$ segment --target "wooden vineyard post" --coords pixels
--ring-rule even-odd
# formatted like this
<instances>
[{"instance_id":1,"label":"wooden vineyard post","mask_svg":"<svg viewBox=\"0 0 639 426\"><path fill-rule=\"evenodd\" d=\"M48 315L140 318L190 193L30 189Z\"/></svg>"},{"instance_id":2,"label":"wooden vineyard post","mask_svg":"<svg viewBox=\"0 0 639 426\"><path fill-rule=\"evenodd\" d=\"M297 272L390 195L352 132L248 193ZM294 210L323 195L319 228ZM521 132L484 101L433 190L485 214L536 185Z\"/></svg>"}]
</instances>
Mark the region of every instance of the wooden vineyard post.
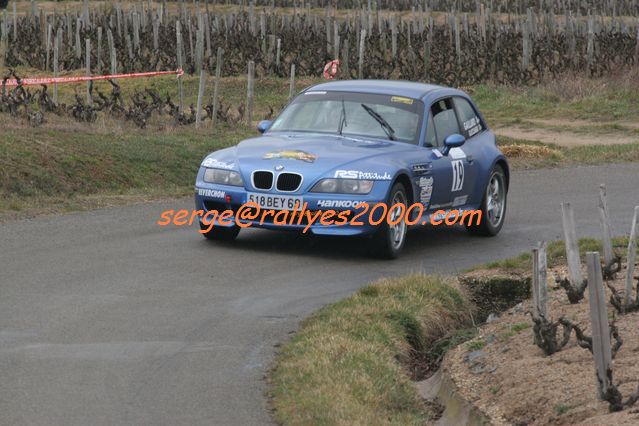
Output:
<instances>
[{"instance_id":1,"label":"wooden vineyard post","mask_svg":"<svg viewBox=\"0 0 639 426\"><path fill-rule=\"evenodd\" d=\"M178 68L183 69L184 64L183 61L182 34L181 36L181 25L179 20L176 20L176 40L177 60ZM182 78L178 78L179 104L179 112L182 113L183 111L183 103L184 99L183 84Z\"/></svg>"},{"instance_id":2,"label":"wooden vineyard post","mask_svg":"<svg viewBox=\"0 0 639 426\"><path fill-rule=\"evenodd\" d=\"M548 319L547 306L547 267L546 246L546 242L541 242L537 248L533 249L533 275L532 279L533 301L533 317L540 319Z\"/></svg>"},{"instance_id":3,"label":"wooden vineyard post","mask_svg":"<svg viewBox=\"0 0 639 426\"><path fill-rule=\"evenodd\" d=\"M91 76L91 66L90 62L91 52L91 47L90 40L88 37L85 41L85 51L86 74L87 78ZM91 81L86 81L86 99L87 105L91 105L92 101L91 100Z\"/></svg>"},{"instance_id":4,"label":"wooden vineyard post","mask_svg":"<svg viewBox=\"0 0 639 426\"><path fill-rule=\"evenodd\" d=\"M16 2L14 1L12 2L13 22L13 42L17 41L17 19ZM639 31L638 33L638 41L639 39Z\"/></svg>"},{"instance_id":5,"label":"wooden vineyard post","mask_svg":"<svg viewBox=\"0 0 639 426\"><path fill-rule=\"evenodd\" d=\"M217 120L217 113L219 106L219 88L221 76L222 63L223 57L223 50L220 46L217 49L216 67L215 76L214 89L213 93L212 126L215 127Z\"/></svg>"},{"instance_id":6,"label":"wooden vineyard post","mask_svg":"<svg viewBox=\"0 0 639 426\"><path fill-rule=\"evenodd\" d=\"M461 63L461 42L459 24L459 20L457 16L455 14L454 23L455 47L455 52L458 64Z\"/></svg>"},{"instance_id":7,"label":"wooden vineyard post","mask_svg":"<svg viewBox=\"0 0 639 426\"><path fill-rule=\"evenodd\" d=\"M340 55L340 41L339 28L339 24L337 21L333 21L333 47L334 47L333 51L334 59L339 59Z\"/></svg>"},{"instance_id":8,"label":"wooden vineyard post","mask_svg":"<svg viewBox=\"0 0 639 426\"><path fill-rule=\"evenodd\" d=\"M280 65L281 47L281 39L279 38L277 38L276 43L276 57L275 61L276 69L279 69Z\"/></svg>"},{"instance_id":9,"label":"wooden vineyard post","mask_svg":"<svg viewBox=\"0 0 639 426\"><path fill-rule=\"evenodd\" d=\"M583 281L581 273L581 268L579 250L576 236L574 216L571 204L569 203L561 203L562 213L562 221L563 227L567 261L571 280L576 287L580 287Z\"/></svg>"},{"instance_id":10,"label":"wooden vineyard post","mask_svg":"<svg viewBox=\"0 0 639 426\"><path fill-rule=\"evenodd\" d=\"M528 26L523 24L522 29L522 43L523 41L522 50L522 60L521 64L522 68L522 71L526 71L529 66L528 58L529 60L530 42L529 37Z\"/></svg>"},{"instance_id":11,"label":"wooden vineyard post","mask_svg":"<svg viewBox=\"0 0 639 426\"><path fill-rule=\"evenodd\" d=\"M53 28L51 24L48 24L47 28L46 47L46 55L45 66L45 70L49 71L50 61L50 54L52 46L52 32Z\"/></svg>"},{"instance_id":12,"label":"wooden vineyard post","mask_svg":"<svg viewBox=\"0 0 639 426\"><path fill-rule=\"evenodd\" d=\"M62 29L58 28L57 34L56 34L54 42L53 65L54 78L59 76L59 57L60 43L62 36ZM58 87L57 83L54 83L53 90L53 101L56 105L58 102Z\"/></svg>"},{"instance_id":13,"label":"wooden vineyard post","mask_svg":"<svg viewBox=\"0 0 639 426\"><path fill-rule=\"evenodd\" d=\"M2 16L0 20L0 67L4 67L6 62L7 48L8 44L7 23L7 14L5 9Z\"/></svg>"},{"instance_id":14,"label":"wooden vineyard post","mask_svg":"<svg viewBox=\"0 0 639 426\"><path fill-rule=\"evenodd\" d=\"M247 90L246 109L247 124L249 127L252 125L253 113L254 86L255 65L254 61L249 61L248 66Z\"/></svg>"},{"instance_id":15,"label":"wooden vineyard post","mask_svg":"<svg viewBox=\"0 0 639 426\"><path fill-rule=\"evenodd\" d=\"M343 44L341 64L342 66L341 78L346 78L350 79L351 77L350 71L349 56L349 40L346 38Z\"/></svg>"},{"instance_id":16,"label":"wooden vineyard post","mask_svg":"<svg viewBox=\"0 0 639 426\"><path fill-rule=\"evenodd\" d=\"M295 94L295 64L291 64L290 73L289 93L289 99L291 99Z\"/></svg>"},{"instance_id":17,"label":"wooden vineyard post","mask_svg":"<svg viewBox=\"0 0 639 426\"><path fill-rule=\"evenodd\" d=\"M78 17L76 20L75 43L76 57L80 63L82 55L82 50L80 34L81 21Z\"/></svg>"},{"instance_id":18,"label":"wooden vineyard post","mask_svg":"<svg viewBox=\"0 0 639 426\"><path fill-rule=\"evenodd\" d=\"M364 58L365 42L367 33L365 29L361 29L360 42L359 48L358 69L358 77L359 79L363 79L363 68Z\"/></svg>"},{"instance_id":19,"label":"wooden vineyard post","mask_svg":"<svg viewBox=\"0 0 639 426\"><path fill-rule=\"evenodd\" d=\"M117 61L116 50L115 48L113 35L111 29L107 29L107 37L109 45L110 56L111 66L111 73L116 75L117 71Z\"/></svg>"},{"instance_id":20,"label":"wooden vineyard post","mask_svg":"<svg viewBox=\"0 0 639 426\"><path fill-rule=\"evenodd\" d=\"M397 33L395 25L395 16L394 14L390 16L391 38L391 56L392 60L395 60L397 53Z\"/></svg>"},{"instance_id":21,"label":"wooden vineyard post","mask_svg":"<svg viewBox=\"0 0 639 426\"><path fill-rule=\"evenodd\" d=\"M197 103L196 116L196 129L199 129L201 123L202 107L202 100L204 95L204 91L206 80L206 73L203 67L200 70L199 84L198 91Z\"/></svg>"},{"instance_id":22,"label":"wooden vineyard post","mask_svg":"<svg viewBox=\"0 0 639 426\"><path fill-rule=\"evenodd\" d=\"M627 253L627 267L625 281L625 293L624 304L627 308L631 304L632 298L633 282L636 258L637 246L636 240L637 238L637 229L639 217L639 206L635 206L634 213L632 221Z\"/></svg>"},{"instance_id":23,"label":"wooden vineyard post","mask_svg":"<svg viewBox=\"0 0 639 426\"><path fill-rule=\"evenodd\" d=\"M587 252L586 259L588 274L588 284L590 312L592 332L592 351L595 363L596 378L599 385L599 396L601 399L612 385L609 373L611 368L612 356L610 333L606 300L603 284L602 270L598 252Z\"/></svg>"},{"instance_id":24,"label":"wooden vineyard post","mask_svg":"<svg viewBox=\"0 0 639 426\"><path fill-rule=\"evenodd\" d=\"M618 261L615 258L612 245L612 232L606 198L606 188L604 184L601 184L599 194L599 202L598 206L600 215L600 220L602 231L602 237L604 260L605 268L610 271L616 272L616 269L612 271L613 265Z\"/></svg>"},{"instance_id":25,"label":"wooden vineyard post","mask_svg":"<svg viewBox=\"0 0 639 426\"><path fill-rule=\"evenodd\" d=\"M592 68L594 56L594 18L591 14L588 19L587 45L587 53L588 75L592 75Z\"/></svg>"},{"instance_id":26,"label":"wooden vineyard post","mask_svg":"<svg viewBox=\"0 0 639 426\"><path fill-rule=\"evenodd\" d=\"M99 73L102 69L102 33L103 31L101 26L97 28L97 56L96 67Z\"/></svg>"}]
</instances>

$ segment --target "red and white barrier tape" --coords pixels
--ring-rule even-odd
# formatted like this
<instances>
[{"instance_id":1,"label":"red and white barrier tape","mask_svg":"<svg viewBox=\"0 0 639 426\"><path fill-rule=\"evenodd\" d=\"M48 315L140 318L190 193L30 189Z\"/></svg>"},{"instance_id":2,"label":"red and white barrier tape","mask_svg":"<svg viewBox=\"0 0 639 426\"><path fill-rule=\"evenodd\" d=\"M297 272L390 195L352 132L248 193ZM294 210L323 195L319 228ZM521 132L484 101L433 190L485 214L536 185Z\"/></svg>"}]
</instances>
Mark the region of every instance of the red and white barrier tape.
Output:
<instances>
[{"instance_id":1,"label":"red and white barrier tape","mask_svg":"<svg viewBox=\"0 0 639 426\"><path fill-rule=\"evenodd\" d=\"M173 71L141 72L143 73L116 74L110 75L88 76L51 77L27 78L21 79L21 85L26 86L61 83L71 83L89 81L104 80L128 78L148 77L174 74L178 77L182 76L185 72L181 69ZM18 84L16 79L10 79L5 82L7 87L17 86ZM2 80L0 80L0 87L2 83Z\"/></svg>"},{"instance_id":2,"label":"red and white barrier tape","mask_svg":"<svg viewBox=\"0 0 639 426\"><path fill-rule=\"evenodd\" d=\"M324 68L323 73L324 78L328 80L334 79L334 77L338 74L340 62L338 58L327 63Z\"/></svg>"}]
</instances>

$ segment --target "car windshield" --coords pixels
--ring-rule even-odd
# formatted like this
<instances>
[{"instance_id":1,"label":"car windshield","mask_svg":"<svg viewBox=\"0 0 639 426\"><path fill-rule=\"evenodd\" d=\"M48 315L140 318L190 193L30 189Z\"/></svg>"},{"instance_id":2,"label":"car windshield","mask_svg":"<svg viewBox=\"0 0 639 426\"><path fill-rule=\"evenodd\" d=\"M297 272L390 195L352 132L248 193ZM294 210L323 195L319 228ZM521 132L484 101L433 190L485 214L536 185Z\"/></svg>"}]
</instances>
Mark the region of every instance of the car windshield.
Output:
<instances>
[{"instance_id":1,"label":"car windshield","mask_svg":"<svg viewBox=\"0 0 639 426\"><path fill-rule=\"evenodd\" d=\"M414 144L418 144L419 134L424 107L421 101L407 97L347 92L315 91L310 90L300 95L279 115L270 128L268 132L303 132L332 134L389 139Z\"/></svg>"}]
</instances>

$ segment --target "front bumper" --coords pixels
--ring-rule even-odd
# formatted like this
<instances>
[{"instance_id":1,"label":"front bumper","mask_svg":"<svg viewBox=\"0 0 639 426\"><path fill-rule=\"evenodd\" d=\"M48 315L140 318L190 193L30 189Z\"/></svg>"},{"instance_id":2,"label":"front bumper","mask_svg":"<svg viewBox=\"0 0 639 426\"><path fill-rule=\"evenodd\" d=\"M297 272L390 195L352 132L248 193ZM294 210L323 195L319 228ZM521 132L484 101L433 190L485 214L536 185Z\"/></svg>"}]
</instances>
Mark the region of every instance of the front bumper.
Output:
<instances>
[{"instance_id":1,"label":"front bumper","mask_svg":"<svg viewBox=\"0 0 639 426\"><path fill-rule=\"evenodd\" d=\"M341 235L346 236L369 235L375 232L378 226L369 223L369 217L374 220L381 218L381 212L377 211L373 215L369 214L371 208L377 203L385 202L387 195L385 185L377 181L372 191L366 195L358 195L319 193L293 194L302 197L307 210L311 214L332 210L338 214L345 211L349 212L347 224L320 224L319 218L310 224L306 212L301 218L299 213L293 217L289 214L285 222L280 220L275 224L273 216L262 217L263 210L256 219L252 220L237 218L240 223L260 228L301 232L305 230L315 235ZM195 208L204 212L215 210L219 212L230 210L234 213L225 225L214 219L214 226L232 226L236 223L236 214L242 205L246 203L248 191L242 187L220 185L197 182L195 189ZM368 203L370 207L367 213L357 218L358 223L363 221L363 225L354 225L350 223L354 216L363 210L355 208L361 202ZM280 193L264 192L273 195L285 195Z\"/></svg>"}]
</instances>

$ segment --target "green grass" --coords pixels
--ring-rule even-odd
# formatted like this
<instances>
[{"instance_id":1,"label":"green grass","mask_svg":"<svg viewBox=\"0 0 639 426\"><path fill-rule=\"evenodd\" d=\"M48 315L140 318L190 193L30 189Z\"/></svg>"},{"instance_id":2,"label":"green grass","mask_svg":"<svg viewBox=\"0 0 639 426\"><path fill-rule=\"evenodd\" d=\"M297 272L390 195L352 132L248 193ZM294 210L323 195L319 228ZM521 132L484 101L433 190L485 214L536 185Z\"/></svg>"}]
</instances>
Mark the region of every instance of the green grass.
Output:
<instances>
[{"instance_id":1,"label":"green grass","mask_svg":"<svg viewBox=\"0 0 639 426\"><path fill-rule=\"evenodd\" d=\"M381 281L361 289L352 296L321 309L304 321L295 336L282 347L275 360L269 377L271 401L276 421L284 425L302 425L308 424L331 425L368 424L408 425L428 423L434 413L417 395L408 371L413 358L440 359L450 349L465 342L466 351L482 350L487 340L477 337L477 328L469 325L476 310L456 281L449 278L415 274ZM474 269L506 269L512 272L530 271L530 254L524 253L516 257L480 266ZM552 241L547 248L549 267L566 263L562 241ZM531 328L530 322L518 322L501 330L498 338L505 340ZM582 257L588 251L601 251L601 242L591 238L584 238L578 241ZM564 414L577 405L556 404L555 410L558 416ZM613 245L617 251L627 246L628 238L614 238ZM497 394L502 387L489 387L490 393Z\"/></svg>"},{"instance_id":2,"label":"green grass","mask_svg":"<svg viewBox=\"0 0 639 426\"><path fill-rule=\"evenodd\" d=\"M531 327L531 324L527 322L521 322L512 325L508 327L508 329L501 332L499 337L503 340L505 340L518 334L522 331L527 329Z\"/></svg>"},{"instance_id":3,"label":"green grass","mask_svg":"<svg viewBox=\"0 0 639 426\"><path fill-rule=\"evenodd\" d=\"M636 101L639 96L639 87L636 83L637 69L609 78L594 79L572 76L568 76L536 86L524 87L498 86L490 84L484 84L474 87L473 96L488 121L494 123L508 123L518 119L575 119L599 122L626 120L636 120L639 115L639 105Z\"/></svg>"},{"instance_id":4,"label":"green grass","mask_svg":"<svg viewBox=\"0 0 639 426\"><path fill-rule=\"evenodd\" d=\"M478 327L471 327L469 328L462 328L454 331L450 334L432 343L427 350L427 358L435 360L441 359L449 350L461 344L474 338L478 335Z\"/></svg>"},{"instance_id":5,"label":"green grass","mask_svg":"<svg viewBox=\"0 0 639 426\"><path fill-rule=\"evenodd\" d=\"M517 323L512 325L512 330L517 333L526 329L530 328L530 324L526 322L520 322L522 323Z\"/></svg>"},{"instance_id":6,"label":"green grass","mask_svg":"<svg viewBox=\"0 0 639 426\"><path fill-rule=\"evenodd\" d=\"M474 351L482 349L485 347L486 343L484 339L480 339L469 342L466 346L469 351Z\"/></svg>"},{"instance_id":7,"label":"green grass","mask_svg":"<svg viewBox=\"0 0 639 426\"><path fill-rule=\"evenodd\" d=\"M490 262L473 267L468 271L485 270L502 270L519 273L526 273L531 271L532 267L532 257L530 252L524 252L511 258ZM562 264L566 264L565 244L563 240L555 240L547 243L547 263L549 267L557 266ZM585 253L591 251L603 252L602 241L588 237L579 239L578 243L581 259L585 262ZM612 242L614 251L624 260L628 243L628 237L615 237Z\"/></svg>"},{"instance_id":8,"label":"green grass","mask_svg":"<svg viewBox=\"0 0 639 426\"><path fill-rule=\"evenodd\" d=\"M560 416L577 407L579 405L577 404L567 404L559 403L554 405L554 410L557 415Z\"/></svg>"},{"instance_id":9,"label":"green grass","mask_svg":"<svg viewBox=\"0 0 639 426\"><path fill-rule=\"evenodd\" d=\"M320 425L375 424L403 425L424 424L432 414L419 398L407 372L406 367L415 351L424 350L454 329L461 328L469 323L471 306L453 280L439 277L410 275L404 277L385 280L362 289L350 297L320 310L304 321L296 335L281 348L270 375L272 404L277 422L287 425L316 424Z\"/></svg>"},{"instance_id":10,"label":"green grass","mask_svg":"<svg viewBox=\"0 0 639 426\"><path fill-rule=\"evenodd\" d=\"M83 131L84 126L69 130L40 128L36 129L9 130L3 133L0 155L0 213L40 208L48 211L81 209L86 198L91 204L97 198L152 198L166 196L184 195L191 192L197 168L203 157L210 151L234 144L251 133L245 129L226 128L211 132L182 131L178 129L150 134L133 129L115 132L107 131L103 133Z\"/></svg>"}]
</instances>

